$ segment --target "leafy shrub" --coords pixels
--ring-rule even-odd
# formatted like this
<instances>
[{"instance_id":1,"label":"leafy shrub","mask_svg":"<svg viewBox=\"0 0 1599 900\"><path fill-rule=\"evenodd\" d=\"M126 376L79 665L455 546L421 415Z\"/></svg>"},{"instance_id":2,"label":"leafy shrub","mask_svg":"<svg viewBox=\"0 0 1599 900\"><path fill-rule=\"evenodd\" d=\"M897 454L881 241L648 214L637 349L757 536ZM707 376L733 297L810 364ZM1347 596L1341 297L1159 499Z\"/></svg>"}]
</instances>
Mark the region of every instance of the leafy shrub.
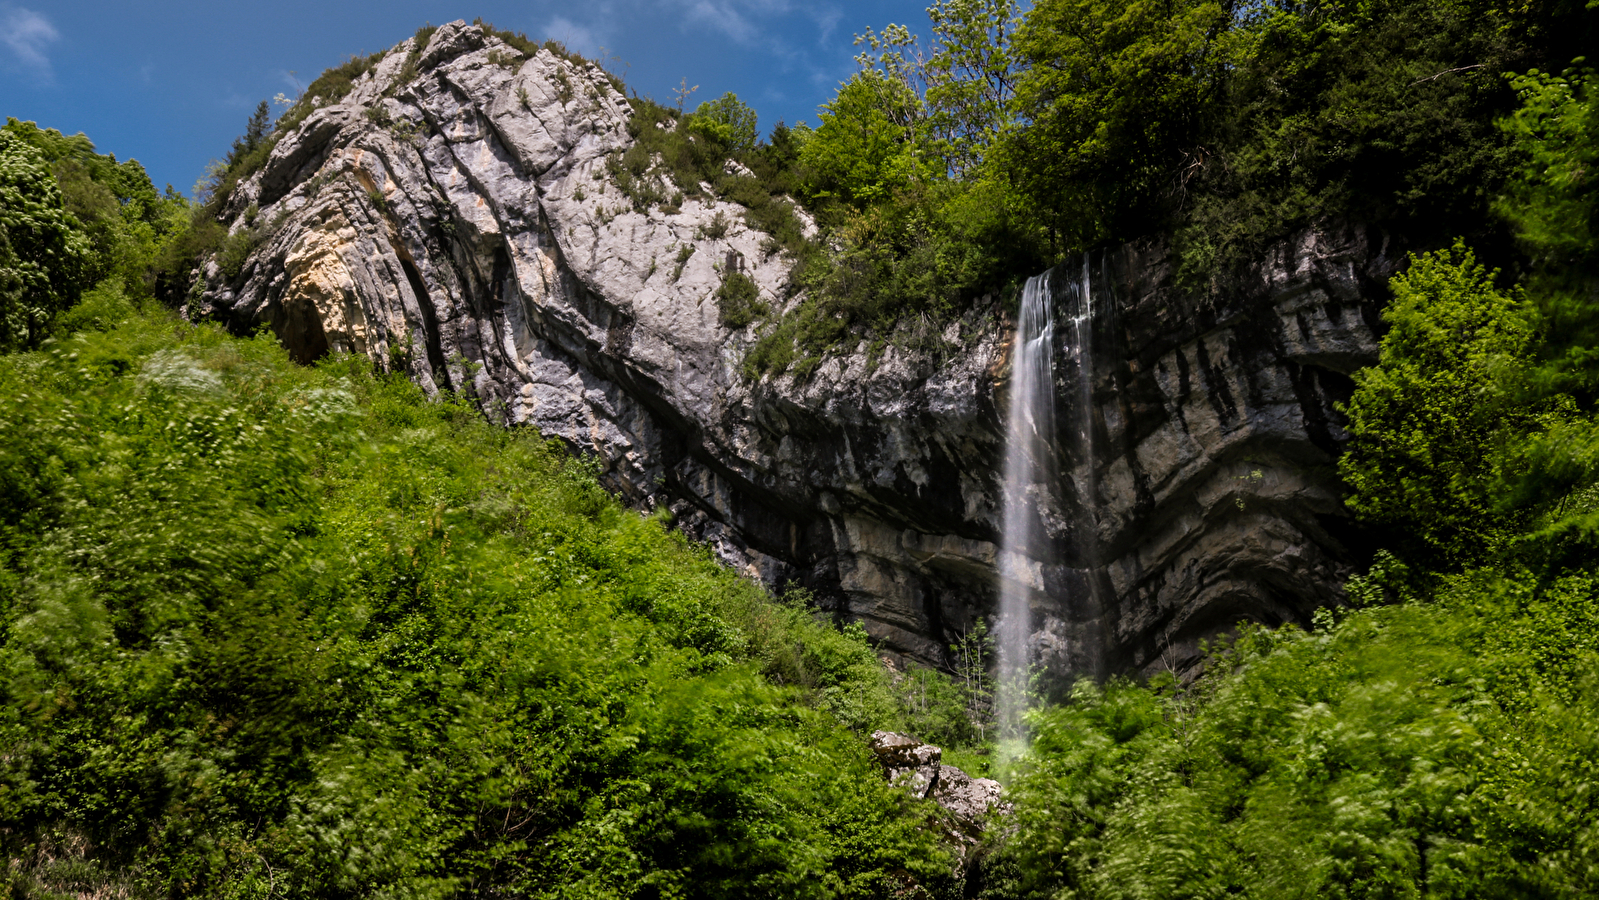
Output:
<instances>
[{"instance_id":1,"label":"leafy shrub","mask_svg":"<svg viewBox=\"0 0 1599 900\"><path fill-rule=\"evenodd\" d=\"M767 306L760 301L758 288L748 276L738 271L730 271L724 278L715 295L722 325L731 329L742 328L754 321L756 317L767 312Z\"/></svg>"},{"instance_id":2,"label":"leafy shrub","mask_svg":"<svg viewBox=\"0 0 1599 900\"><path fill-rule=\"evenodd\" d=\"M740 156L755 150L758 136L758 120L756 112L733 93L729 92L718 99L701 103L696 109L691 121L696 133L721 144L731 155Z\"/></svg>"},{"instance_id":3,"label":"leafy shrub","mask_svg":"<svg viewBox=\"0 0 1599 900\"><path fill-rule=\"evenodd\" d=\"M1081 897L1242 895L1260 898L1388 894L1449 897L1509 896L1535 885L1547 896L1586 896L1599 887L1587 862L1595 793L1591 768L1578 763L1599 749L1599 733L1582 710L1595 703L1594 658L1599 593L1589 577L1541 588L1483 571L1451 582L1437 603L1354 611L1314 632L1251 630L1220 657L1202 683L1178 693L1171 684L1078 684L1070 704L1035 715L1033 752L1013 786L1017 831L1000 855L1014 862L1013 896L1070 891Z\"/></svg>"},{"instance_id":4,"label":"leafy shrub","mask_svg":"<svg viewBox=\"0 0 1599 900\"><path fill-rule=\"evenodd\" d=\"M92 263L91 248L76 219L64 209L62 195L43 155L8 130L0 130L0 351L37 344L57 313L74 303L87 283Z\"/></svg>"},{"instance_id":5,"label":"leafy shrub","mask_svg":"<svg viewBox=\"0 0 1599 900\"><path fill-rule=\"evenodd\" d=\"M719 211L712 217L711 221L702 226L699 230L701 237L713 240L718 240L726 236L729 226L726 215Z\"/></svg>"},{"instance_id":6,"label":"leafy shrub","mask_svg":"<svg viewBox=\"0 0 1599 900\"><path fill-rule=\"evenodd\" d=\"M1515 381L1525 376L1534 335L1534 323L1522 298L1495 290L1495 272L1486 271L1461 243L1453 249L1413 258L1409 269L1392 280L1393 299L1382 315L1391 328L1383 338L1379 363L1356 374L1356 389L1346 408L1351 436L1349 451L1339 460L1339 470L1352 491L1348 506L1364 519L1393 526L1408 539L1416 540L1441 563L1466 564L1482 561L1525 524L1495 507L1505 471L1520 468L1516 455L1521 440L1553 423L1515 397Z\"/></svg>"}]
</instances>

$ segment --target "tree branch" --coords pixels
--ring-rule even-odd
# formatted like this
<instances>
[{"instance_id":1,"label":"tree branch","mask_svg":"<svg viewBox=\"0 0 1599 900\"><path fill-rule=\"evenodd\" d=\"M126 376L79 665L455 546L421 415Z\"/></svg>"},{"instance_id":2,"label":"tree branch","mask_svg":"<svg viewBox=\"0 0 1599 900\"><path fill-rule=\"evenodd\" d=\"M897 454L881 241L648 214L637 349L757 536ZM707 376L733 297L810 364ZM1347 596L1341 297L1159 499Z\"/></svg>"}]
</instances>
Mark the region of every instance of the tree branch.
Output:
<instances>
[{"instance_id":1,"label":"tree branch","mask_svg":"<svg viewBox=\"0 0 1599 900\"><path fill-rule=\"evenodd\" d=\"M1470 70L1484 68L1486 64L1474 64L1470 65L1448 69L1430 76L1416 80L1406 87L1412 87L1422 83L1434 80L1446 74L1456 73Z\"/></svg>"}]
</instances>

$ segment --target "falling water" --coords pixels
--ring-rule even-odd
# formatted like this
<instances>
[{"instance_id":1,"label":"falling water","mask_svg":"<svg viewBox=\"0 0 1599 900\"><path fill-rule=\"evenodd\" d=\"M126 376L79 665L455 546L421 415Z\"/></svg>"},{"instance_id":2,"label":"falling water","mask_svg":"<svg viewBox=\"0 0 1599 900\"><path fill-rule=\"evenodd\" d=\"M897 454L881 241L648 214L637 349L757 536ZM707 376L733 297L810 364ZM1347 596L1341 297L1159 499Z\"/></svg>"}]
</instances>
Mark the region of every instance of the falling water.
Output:
<instances>
[{"instance_id":1,"label":"falling water","mask_svg":"<svg viewBox=\"0 0 1599 900\"><path fill-rule=\"evenodd\" d=\"M999 733L1002 741L1024 741L1022 717L1027 703L1029 612L1030 585L1037 584L1041 572L1032 552L1037 536L1039 501L1049 495L1052 480L1049 476L1050 440L1054 430L1053 323L1048 273L1031 278L1024 288L1012 352L1012 373L1008 411L1000 566L1000 611L997 633L999 673L996 696Z\"/></svg>"},{"instance_id":2,"label":"falling water","mask_svg":"<svg viewBox=\"0 0 1599 900\"><path fill-rule=\"evenodd\" d=\"M1092 375L1093 357L1093 295L1089 257L1084 253L1078 281L1073 286L1071 347L1076 364L1076 393L1071 419L1076 469L1082 476L1076 482L1079 504L1083 517L1074 531L1077 539L1076 551L1080 559L1091 555L1098 506L1096 468L1093 438Z\"/></svg>"},{"instance_id":3,"label":"falling water","mask_svg":"<svg viewBox=\"0 0 1599 900\"><path fill-rule=\"evenodd\" d=\"M1029 672L1030 596L1042 587L1042 563L1053 557L1039 532L1044 520L1044 510L1056 507L1053 498L1057 480L1052 443L1056 434L1053 297L1050 272L1030 279L1024 289L1013 347L1013 368L1008 414L1000 566L1000 613L997 631L999 674L996 699L999 734L1010 756L1026 746L1023 716L1027 706ZM1082 477L1075 480L1079 506L1089 517L1074 528L1080 556L1091 547L1096 494L1091 403L1093 300L1089 261L1085 254L1078 279L1063 278L1065 269L1056 271L1054 280L1062 282L1061 307L1071 310L1066 350L1075 363L1076 392L1069 407L1071 450Z\"/></svg>"}]
</instances>

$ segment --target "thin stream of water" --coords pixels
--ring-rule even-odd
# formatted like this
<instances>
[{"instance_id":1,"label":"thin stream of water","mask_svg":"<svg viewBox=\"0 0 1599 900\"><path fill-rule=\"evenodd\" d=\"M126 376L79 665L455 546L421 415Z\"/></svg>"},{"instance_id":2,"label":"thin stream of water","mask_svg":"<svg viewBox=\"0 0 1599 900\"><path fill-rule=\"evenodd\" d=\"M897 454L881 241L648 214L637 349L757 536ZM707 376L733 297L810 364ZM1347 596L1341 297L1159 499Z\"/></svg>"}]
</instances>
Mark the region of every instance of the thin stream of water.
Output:
<instances>
[{"instance_id":1,"label":"thin stream of water","mask_svg":"<svg viewBox=\"0 0 1599 900\"><path fill-rule=\"evenodd\" d=\"M1001 743L1025 742L1023 715L1026 710L1029 662L1027 645L1030 628L1030 596L1041 575L1030 551L1037 538L1039 500L1051 490L1048 465L1049 443L1054 430L1053 319L1048 273L1031 278L1024 287L1012 351L1012 372L1008 412L1003 497L1002 538L999 563L1000 603L997 633L998 677L996 687L996 716Z\"/></svg>"},{"instance_id":2,"label":"thin stream of water","mask_svg":"<svg viewBox=\"0 0 1599 900\"><path fill-rule=\"evenodd\" d=\"M1042 587L1041 561L1051 556L1041 545L1042 514L1056 487L1051 443L1056 433L1053 296L1049 273L1029 279L1024 289L1012 351L1012 376L1008 410L1003 499L999 622L996 630L998 666L996 714L1002 759L1013 758L1026 750L1027 738L1024 716L1028 706L1031 663L1028 646L1031 628L1030 597ZM1079 278L1062 284L1064 306L1071 310L1069 348L1077 370L1071 432L1079 470L1085 475L1076 486L1082 510L1096 509L1091 402L1093 303L1090 264L1085 254ZM1091 520L1079 533L1079 540L1092 542Z\"/></svg>"}]
</instances>

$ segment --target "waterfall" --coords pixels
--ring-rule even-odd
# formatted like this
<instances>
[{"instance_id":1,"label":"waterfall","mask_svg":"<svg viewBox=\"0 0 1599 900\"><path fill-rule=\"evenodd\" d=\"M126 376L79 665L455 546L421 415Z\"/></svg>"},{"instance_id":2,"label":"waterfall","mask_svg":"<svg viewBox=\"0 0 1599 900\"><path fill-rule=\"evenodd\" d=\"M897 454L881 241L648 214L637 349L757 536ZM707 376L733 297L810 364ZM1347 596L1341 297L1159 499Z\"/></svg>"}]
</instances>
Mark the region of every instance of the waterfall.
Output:
<instances>
[{"instance_id":1,"label":"waterfall","mask_svg":"<svg viewBox=\"0 0 1599 900\"><path fill-rule=\"evenodd\" d=\"M1053 320L1049 273L1031 278L1024 287L1012 350L1012 365L1004 471L1002 537L999 562L1000 603L997 633L998 673L996 697L998 733L1002 741L1025 740L1022 718L1026 708L1029 665L1027 642L1030 631L1030 596L1041 575L1033 554L1039 523L1039 500L1051 491L1050 445L1054 431Z\"/></svg>"},{"instance_id":2,"label":"waterfall","mask_svg":"<svg viewBox=\"0 0 1599 900\"><path fill-rule=\"evenodd\" d=\"M1043 587L1043 565L1055 556L1041 531L1047 510L1058 507L1053 498L1059 479L1055 470L1056 411L1052 272L1029 279L1024 289L1012 350L1012 373L1007 424L1001 547L999 562L1000 588L996 706L1000 740L1011 744L1006 756L1026 746L1023 716L1027 707L1030 670L1031 595ZM1079 559L1091 552L1097 506L1092 421L1092 373L1093 299L1089 258L1084 254L1078 279L1063 278L1064 268L1055 271L1062 288L1061 307L1071 310L1067 350L1075 365L1075 390L1068 412L1073 455L1081 478L1073 480L1079 507L1087 517L1073 528Z\"/></svg>"}]
</instances>

